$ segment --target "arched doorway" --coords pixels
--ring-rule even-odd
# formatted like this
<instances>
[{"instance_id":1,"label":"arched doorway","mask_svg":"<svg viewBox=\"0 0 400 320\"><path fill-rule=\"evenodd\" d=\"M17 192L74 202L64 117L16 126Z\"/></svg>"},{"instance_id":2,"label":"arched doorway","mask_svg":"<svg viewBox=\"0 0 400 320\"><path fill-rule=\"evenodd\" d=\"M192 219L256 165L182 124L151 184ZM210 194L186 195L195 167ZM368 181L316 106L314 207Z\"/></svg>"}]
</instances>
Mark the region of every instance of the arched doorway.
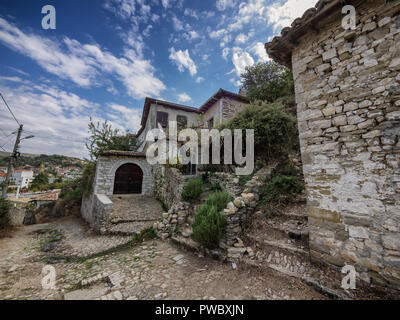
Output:
<instances>
[{"instance_id":1,"label":"arched doorway","mask_svg":"<svg viewBox=\"0 0 400 320\"><path fill-rule=\"evenodd\" d=\"M114 190L114 194L142 194L143 172L139 166L135 164L129 163L123 165L119 167L115 174Z\"/></svg>"}]
</instances>

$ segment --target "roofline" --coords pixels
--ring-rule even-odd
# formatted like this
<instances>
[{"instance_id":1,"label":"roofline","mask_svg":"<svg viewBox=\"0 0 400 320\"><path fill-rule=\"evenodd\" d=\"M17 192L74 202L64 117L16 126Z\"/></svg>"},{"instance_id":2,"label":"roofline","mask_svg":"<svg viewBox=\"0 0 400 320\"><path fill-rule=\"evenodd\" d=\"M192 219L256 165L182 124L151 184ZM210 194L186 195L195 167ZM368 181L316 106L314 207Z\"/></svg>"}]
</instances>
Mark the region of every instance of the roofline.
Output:
<instances>
[{"instance_id":1,"label":"roofline","mask_svg":"<svg viewBox=\"0 0 400 320\"><path fill-rule=\"evenodd\" d=\"M143 152L125 151L110 150L108 151L104 151L99 154L99 156L106 157L120 156L137 157L146 158L146 154Z\"/></svg>"},{"instance_id":2,"label":"roofline","mask_svg":"<svg viewBox=\"0 0 400 320\"><path fill-rule=\"evenodd\" d=\"M152 98L146 97L142 115L141 126L140 130L134 135L137 137L141 135L145 128L149 113L151 104L157 104L172 108L178 110L195 113L197 114L201 114L207 111L211 105L208 105L214 100L218 100L222 97L228 97L241 102L249 103L250 99L246 97L220 88L217 92L206 101L199 109L192 107L187 106L165 101Z\"/></svg>"},{"instance_id":3,"label":"roofline","mask_svg":"<svg viewBox=\"0 0 400 320\"><path fill-rule=\"evenodd\" d=\"M311 32L315 33L328 22L326 18L335 18L335 15L341 15L341 10L337 10L343 6L343 0L319 0L315 7L306 10L302 17L294 20L290 27L283 28L281 32L281 36L274 37L272 41L265 44L265 48L270 58L271 58L276 62L281 64L289 68L292 68L292 53L294 48L298 46L300 39ZM348 0L346 4L351 4L357 7L367 0Z\"/></svg>"},{"instance_id":4,"label":"roofline","mask_svg":"<svg viewBox=\"0 0 400 320\"><path fill-rule=\"evenodd\" d=\"M139 136L143 131L145 127L149 113L151 104L157 104L172 108L178 110L200 114L200 113L199 109L195 108L170 102L156 99L148 97L146 97L144 106L143 111L141 123L141 128L135 136Z\"/></svg>"},{"instance_id":5,"label":"roofline","mask_svg":"<svg viewBox=\"0 0 400 320\"><path fill-rule=\"evenodd\" d=\"M220 88L217 92L208 99L199 109L201 113L203 113L207 111L211 106L213 104L217 101L223 97L228 97L241 102L249 103L250 99L246 97Z\"/></svg>"}]
</instances>

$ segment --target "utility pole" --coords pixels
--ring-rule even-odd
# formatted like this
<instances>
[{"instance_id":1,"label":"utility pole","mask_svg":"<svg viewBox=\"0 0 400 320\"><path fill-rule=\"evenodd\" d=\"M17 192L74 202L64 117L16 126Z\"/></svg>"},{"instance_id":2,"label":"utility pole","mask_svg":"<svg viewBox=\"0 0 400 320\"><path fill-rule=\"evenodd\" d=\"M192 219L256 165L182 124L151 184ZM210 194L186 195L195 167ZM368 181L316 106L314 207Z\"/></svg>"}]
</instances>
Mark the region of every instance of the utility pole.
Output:
<instances>
[{"instance_id":1,"label":"utility pole","mask_svg":"<svg viewBox=\"0 0 400 320\"><path fill-rule=\"evenodd\" d=\"M18 152L18 148L21 140L20 140L23 128L23 125L21 124L18 129L17 136L14 147L13 152L10 158L6 179L4 182L2 192L2 198L5 199L7 194L8 187L9 185L12 172L12 169L14 164L14 160L16 160Z\"/></svg>"}]
</instances>

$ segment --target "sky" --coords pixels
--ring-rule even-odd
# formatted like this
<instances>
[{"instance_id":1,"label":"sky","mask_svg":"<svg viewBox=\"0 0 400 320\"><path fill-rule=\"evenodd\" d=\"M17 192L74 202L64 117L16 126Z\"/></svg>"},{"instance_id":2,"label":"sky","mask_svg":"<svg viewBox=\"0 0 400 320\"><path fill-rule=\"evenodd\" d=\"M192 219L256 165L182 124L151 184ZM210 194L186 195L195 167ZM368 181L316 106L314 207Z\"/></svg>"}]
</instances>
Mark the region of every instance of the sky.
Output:
<instances>
[{"instance_id":1,"label":"sky","mask_svg":"<svg viewBox=\"0 0 400 320\"><path fill-rule=\"evenodd\" d=\"M24 125L24 136L35 135L32 139L22 141L20 152L39 154L60 154L82 158L87 156L85 141L88 135L88 123L90 118L101 122L106 120L122 132L135 133L139 130L144 101L147 96L195 107L199 107L220 88L238 93L241 85L240 76L246 67L269 60L264 48L265 44L309 8L316 4L317 0L130 0L28 0L2 0L0 4L0 90L19 122ZM14 133L18 125L0 100L0 150L11 151L15 140ZM53 5L56 11L56 29L42 29L42 8L46 5Z\"/></svg>"}]
</instances>

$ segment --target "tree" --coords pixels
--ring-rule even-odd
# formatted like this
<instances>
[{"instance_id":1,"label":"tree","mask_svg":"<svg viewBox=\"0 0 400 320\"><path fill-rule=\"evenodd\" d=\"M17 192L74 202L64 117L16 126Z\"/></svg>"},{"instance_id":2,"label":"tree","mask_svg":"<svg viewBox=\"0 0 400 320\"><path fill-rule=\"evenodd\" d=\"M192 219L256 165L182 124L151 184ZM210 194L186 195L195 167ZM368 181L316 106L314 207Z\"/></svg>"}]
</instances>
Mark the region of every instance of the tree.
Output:
<instances>
[{"instance_id":1,"label":"tree","mask_svg":"<svg viewBox=\"0 0 400 320\"><path fill-rule=\"evenodd\" d=\"M294 95L294 86L293 75L291 70L274 62L267 62L265 63L260 63L255 66L247 67L245 72L241 76L243 84L243 88L247 93L248 97L253 100L260 100L268 102L273 102L279 98L287 96Z\"/></svg>"},{"instance_id":2,"label":"tree","mask_svg":"<svg viewBox=\"0 0 400 320\"><path fill-rule=\"evenodd\" d=\"M122 151L135 151L138 146L137 138L134 136L129 134L121 135L120 134L118 129L113 129L111 124L106 121L100 124L100 122L94 123L90 117L90 121L88 126L90 135L86 142L86 148L88 149L90 157L92 161L96 161L98 157L99 153L109 150Z\"/></svg>"},{"instance_id":3,"label":"tree","mask_svg":"<svg viewBox=\"0 0 400 320\"><path fill-rule=\"evenodd\" d=\"M46 186L47 186L49 182L48 178L46 174L42 172L39 172L35 177L31 185L31 189L36 190L41 190Z\"/></svg>"},{"instance_id":4,"label":"tree","mask_svg":"<svg viewBox=\"0 0 400 320\"><path fill-rule=\"evenodd\" d=\"M287 154L292 150L297 139L297 134L295 126L295 118L286 113L282 101L273 103L251 104L238 113L229 121L222 126L222 129L226 128L231 130L238 129L254 129L255 149L255 153L257 157L261 157L268 160L273 159L282 159L286 158Z\"/></svg>"}]
</instances>

